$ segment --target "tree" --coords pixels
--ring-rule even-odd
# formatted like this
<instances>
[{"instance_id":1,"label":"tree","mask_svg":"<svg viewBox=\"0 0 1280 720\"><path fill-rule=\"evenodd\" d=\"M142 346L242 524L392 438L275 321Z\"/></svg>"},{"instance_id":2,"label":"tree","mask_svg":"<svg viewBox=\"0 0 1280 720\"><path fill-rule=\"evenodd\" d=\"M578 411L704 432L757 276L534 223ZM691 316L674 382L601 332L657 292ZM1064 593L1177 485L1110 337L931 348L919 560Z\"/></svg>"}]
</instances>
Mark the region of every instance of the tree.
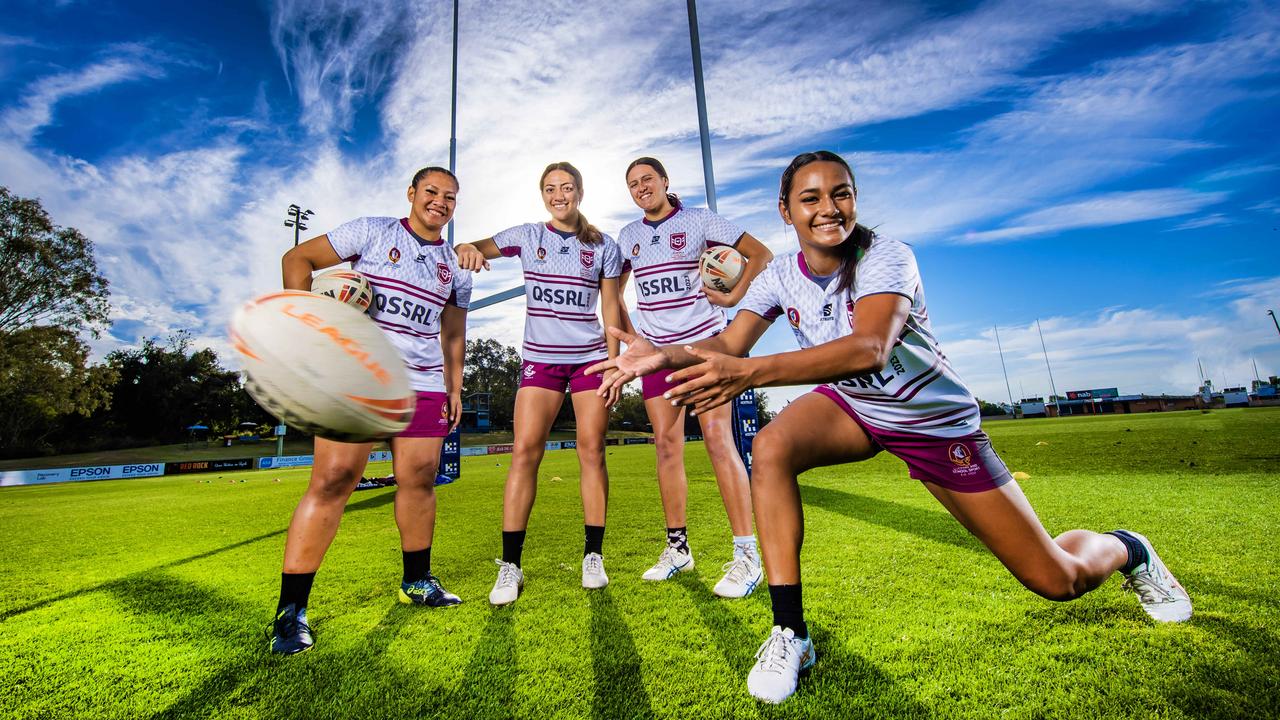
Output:
<instances>
[{"instance_id":1,"label":"tree","mask_svg":"<svg viewBox=\"0 0 1280 720\"><path fill-rule=\"evenodd\" d=\"M490 393L490 423L492 428L508 428L512 426L515 395L518 388L522 361L516 350L493 339L467 339L463 375L463 397L476 393L483 392Z\"/></svg>"},{"instance_id":2,"label":"tree","mask_svg":"<svg viewBox=\"0 0 1280 720\"><path fill-rule=\"evenodd\" d=\"M9 333L42 325L62 328L73 332L88 331L95 337L109 324L108 280L98 272L93 243L76 229L55 226L38 201L15 196L6 188L0 186L0 333Z\"/></svg>"},{"instance_id":3,"label":"tree","mask_svg":"<svg viewBox=\"0 0 1280 720\"><path fill-rule=\"evenodd\" d=\"M994 404L977 398L980 411L980 416L984 417L993 416L997 416L1012 415L1004 404Z\"/></svg>"},{"instance_id":4,"label":"tree","mask_svg":"<svg viewBox=\"0 0 1280 720\"><path fill-rule=\"evenodd\" d=\"M650 425L641 390L629 386L624 386L618 401L612 409L609 424L610 428L637 431L645 431Z\"/></svg>"},{"instance_id":5,"label":"tree","mask_svg":"<svg viewBox=\"0 0 1280 720\"><path fill-rule=\"evenodd\" d=\"M87 366L88 348L75 332L66 328L41 326L2 332L3 350L0 354L0 445L5 455L16 457L56 450L49 439L62 427L64 417L75 415L86 416L109 404L111 397L109 389L115 380L115 371L104 365Z\"/></svg>"},{"instance_id":6,"label":"tree","mask_svg":"<svg viewBox=\"0 0 1280 720\"><path fill-rule=\"evenodd\" d=\"M757 415L757 427L762 428L772 420L776 414L769 409L769 399L766 393L759 389L755 390L755 403Z\"/></svg>"}]
</instances>

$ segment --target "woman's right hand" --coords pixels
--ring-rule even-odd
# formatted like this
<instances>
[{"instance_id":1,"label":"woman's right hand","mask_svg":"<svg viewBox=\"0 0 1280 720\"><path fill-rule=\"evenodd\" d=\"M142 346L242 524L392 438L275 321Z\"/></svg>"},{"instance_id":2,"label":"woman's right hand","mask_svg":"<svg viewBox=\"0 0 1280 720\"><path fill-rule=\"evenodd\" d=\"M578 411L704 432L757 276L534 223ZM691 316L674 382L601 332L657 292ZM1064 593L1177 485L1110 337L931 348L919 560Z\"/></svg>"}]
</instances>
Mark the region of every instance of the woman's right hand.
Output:
<instances>
[{"instance_id":1,"label":"woman's right hand","mask_svg":"<svg viewBox=\"0 0 1280 720\"><path fill-rule=\"evenodd\" d=\"M478 249L473 245L469 243L463 243L458 245L454 248L457 255L458 265L463 269L475 272L490 269L490 263Z\"/></svg>"},{"instance_id":2,"label":"woman's right hand","mask_svg":"<svg viewBox=\"0 0 1280 720\"><path fill-rule=\"evenodd\" d=\"M584 372L588 374L605 373L598 395L605 398L615 387L620 390L622 386L634 379L663 369L667 362L666 356L649 341L637 335L625 332L615 327L609 327L607 331L627 346L626 350L615 358L605 360L588 367Z\"/></svg>"}]
</instances>

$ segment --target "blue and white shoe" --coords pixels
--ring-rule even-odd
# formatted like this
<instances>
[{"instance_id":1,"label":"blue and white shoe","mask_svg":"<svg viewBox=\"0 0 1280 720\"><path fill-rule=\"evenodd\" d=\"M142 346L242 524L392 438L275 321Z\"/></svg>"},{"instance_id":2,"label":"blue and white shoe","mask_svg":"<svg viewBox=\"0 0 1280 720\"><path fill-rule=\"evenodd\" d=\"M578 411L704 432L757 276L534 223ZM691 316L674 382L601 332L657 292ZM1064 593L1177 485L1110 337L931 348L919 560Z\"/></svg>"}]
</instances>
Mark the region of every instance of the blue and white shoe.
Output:
<instances>
[{"instance_id":1,"label":"blue and white shoe","mask_svg":"<svg viewBox=\"0 0 1280 720\"><path fill-rule=\"evenodd\" d=\"M725 573L721 580L714 586L713 591L717 596L728 598L741 598L750 595L762 581L764 573L759 557L753 553L745 553L737 556L731 561L723 565L722 569Z\"/></svg>"},{"instance_id":2,"label":"blue and white shoe","mask_svg":"<svg viewBox=\"0 0 1280 720\"><path fill-rule=\"evenodd\" d=\"M399 599L400 603L421 605L431 607L449 607L458 605L462 602L459 597L445 590L436 576L429 573L425 578L409 583L402 583L399 593Z\"/></svg>"},{"instance_id":3,"label":"blue and white shoe","mask_svg":"<svg viewBox=\"0 0 1280 720\"><path fill-rule=\"evenodd\" d=\"M663 550L657 563L642 575L643 580L660 581L668 579L681 572L686 572L694 569L694 561L691 553L684 552L668 544Z\"/></svg>"},{"instance_id":4,"label":"blue and white shoe","mask_svg":"<svg viewBox=\"0 0 1280 720\"><path fill-rule=\"evenodd\" d=\"M281 609L273 621L270 634L270 651L275 654L292 655L311 649L314 645L314 638L306 617L306 609L290 604Z\"/></svg>"},{"instance_id":5,"label":"blue and white shoe","mask_svg":"<svg viewBox=\"0 0 1280 720\"><path fill-rule=\"evenodd\" d=\"M762 701L775 704L784 701L796 691L799 674L815 665L816 654L811 638L797 639L792 630L774 626L769 637L756 652L757 661L749 673L747 680L748 690L752 696Z\"/></svg>"},{"instance_id":6,"label":"blue and white shoe","mask_svg":"<svg viewBox=\"0 0 1280 720\"><path fill-rule=\"evenodd\" d=\"M1125 531L1144 545L1148 554L1148 562L1135 568L1133 572L1126 575L1122 588L1133 592L1137 595L1144 611L1153 619L1160 622L1184 622L1192 616L1192 604L1187 592L1169 571L1147 538L1137 532Z\"/></svg>"}]
</instances>

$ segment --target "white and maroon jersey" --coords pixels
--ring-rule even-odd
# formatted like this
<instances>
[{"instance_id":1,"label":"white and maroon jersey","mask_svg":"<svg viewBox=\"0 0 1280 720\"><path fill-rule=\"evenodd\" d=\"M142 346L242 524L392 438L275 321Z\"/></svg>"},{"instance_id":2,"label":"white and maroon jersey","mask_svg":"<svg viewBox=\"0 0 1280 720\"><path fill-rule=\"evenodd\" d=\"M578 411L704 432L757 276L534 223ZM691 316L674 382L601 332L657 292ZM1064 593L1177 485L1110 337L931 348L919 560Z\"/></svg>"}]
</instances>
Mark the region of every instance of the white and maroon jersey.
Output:
<instances>
[{"instance_id":1,"label":"white and maroon jersey","mask_svg":"<svg viewBox=\"0 0 1280 720\"><path fill-rule=\"evenodd\" d=\"M825 289L810 273L800 252L777 257L756 277L739 306L770 321L785 313L801 349L836 340L852 333L854 304L866 296L888 293L902 295L911 301L909 316L884 369L833 383L863 420L880 429L955 438L979 430L979 410L976 401L943 354L931 332L922 284L911 248L900 242L876 236L858 264L853 290L838 291L839 276L832 277Z\"/></svg>"},{"instance_id":2,"label":"white and maroon jersey","mask_svg":"<svg viewBox=\"0 0 1280 720\"><path fill-rule=\"evenodd\" d=\"M727 322L724 310L708 301L701 291L699 264L702 253L712 245L736 245L744 233L741 228L708 209L677 206L672 213L655 223L643 218L625 226L618 237L623 256L623 271L630 269L634 272L640 321L636 327L646 339L658 345L691 342L712 336L724 329Z\"/></svg>"},{"instance_id":3,"label":"white and maroon jersey","mask_svg":"<svg viewBox=\"0 0 1280 720\"><path fill-rule=\"evenodd\" d=\"M433 242L420 238L410 228L408 220L388 217L363 217L348 222L326 233L328 240L339 256L352 262L353 268L367 278L374 290L374 301L367 312L403 357L412 388L418 391L445 392L442 349L440 341L440 316L445 304L452 304L464 310L468 309L472 288L471 273L458 267L455 252L442 240Z\"/></svg>"},{"instance_id":4,"label":"white and maroon jersey","mask_svg":"<svg viewBox=\"0 0 1280 720\"><path fill-rule=\"evenodd\" d=\"M575 235L559 232L546 223L530 223L503 230L492 237L503 256L518 256L521 260L525 282L527 311L522 352L523 360L555 364L578 364L595 361L608 356L605 336L596 312L601 278L618 278L621 273L621 262L618 244L606 234L601 243L583 244Z\"/></svg>"}]
</instances>

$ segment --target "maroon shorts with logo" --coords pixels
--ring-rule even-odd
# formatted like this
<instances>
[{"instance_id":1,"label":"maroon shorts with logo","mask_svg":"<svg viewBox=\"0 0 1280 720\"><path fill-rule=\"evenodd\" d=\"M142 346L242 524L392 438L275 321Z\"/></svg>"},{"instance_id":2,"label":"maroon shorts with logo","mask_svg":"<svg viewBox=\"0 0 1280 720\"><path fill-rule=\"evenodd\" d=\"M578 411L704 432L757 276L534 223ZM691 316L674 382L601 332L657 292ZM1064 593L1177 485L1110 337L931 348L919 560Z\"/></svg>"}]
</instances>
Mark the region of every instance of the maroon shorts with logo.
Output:
<instances>
[{"instance_id":1,"label":"maroon shorts with logo","mask_svg":"<svg viewBox=\"0 0 1280 720\"><path fill-rule=\"evenodd\" d=\"M410 425L397 437L421 437L442 438L447 436L449 432L448 399L446 393L418 391L415 411Z\"/></svg>"},{"instance_id":2,"label":"maroon shorts with logo","mask_svg":"<svg viewBox=\"0 0 1280 720\"><path fill-rule=\"evenodd\" d=\"M567 388L572 393L598 390L602 383L602 376L598 374L588 375L583 372L589 366L595 364L598 360L577 364L551 364L532 361L523 361L520 383L520 387L539 387L563 393Z\"/></svg>"},{"instance_id":3,"label":"maroon shorts with logo","mask_svg":"<svg viewBox=\"0 0 1280 720\"><path fill-rule=\"evenodd\" d=\"M642 387L642 394L643 400L648 400L654 398L663 396L666 392L677 386L680 383L670 383L666 381L666 377L670 375L673 371L668 369L663 369L658 371L641 377Z\"/></svg>"},{"instance_id":4,"label":"maroon shorts with logo","mask_svg":"<svg viewBox=\"0 0 1280 720\"><path fill-rule=\"evenodd\" d=\"M813 391L832 400L859 425L876 446L903 460L908 465L910 477L958 492L981 492L994 489L1012 480L1011 474L992 448L988 436L980 430L971 434L955 438L944 438L915 433L896 432L878 428L864 421L842 396L840 392L829 386L819 386Z\"/></svg>"}]
</instances>

